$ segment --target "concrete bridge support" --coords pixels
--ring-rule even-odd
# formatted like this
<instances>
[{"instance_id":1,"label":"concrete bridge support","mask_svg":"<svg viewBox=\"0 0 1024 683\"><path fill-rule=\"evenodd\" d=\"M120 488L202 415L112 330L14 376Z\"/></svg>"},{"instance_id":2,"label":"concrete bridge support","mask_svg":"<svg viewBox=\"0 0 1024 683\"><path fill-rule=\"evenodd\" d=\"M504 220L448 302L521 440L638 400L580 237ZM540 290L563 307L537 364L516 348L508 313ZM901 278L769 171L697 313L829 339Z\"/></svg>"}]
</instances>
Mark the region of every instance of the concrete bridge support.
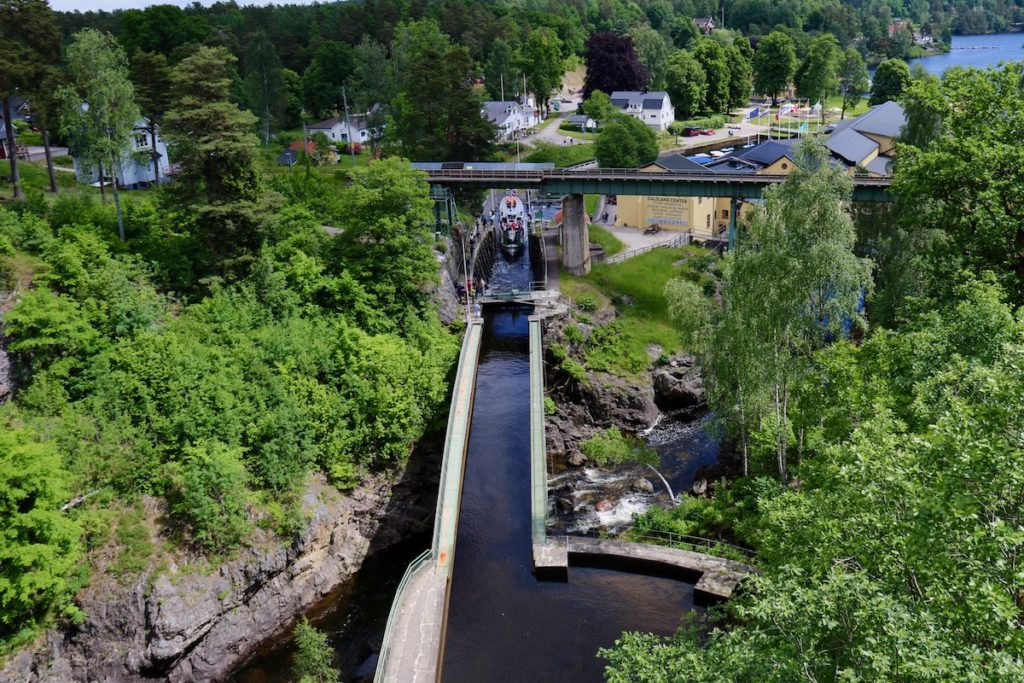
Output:
<instances>
[{"instance_id":1,"label":"concrete bridge support","mask_svg":"<svg viewBox=\"0 0 1024 683\"><path fill-rule=\"evenodd\" d=\"M573 275L581 276L589 273L591 267L589 245L589 228L582 194L569 194L564 197L562 207L563 213L562 236L562 265L568 269Z\"/></svg>"}]
</instances>

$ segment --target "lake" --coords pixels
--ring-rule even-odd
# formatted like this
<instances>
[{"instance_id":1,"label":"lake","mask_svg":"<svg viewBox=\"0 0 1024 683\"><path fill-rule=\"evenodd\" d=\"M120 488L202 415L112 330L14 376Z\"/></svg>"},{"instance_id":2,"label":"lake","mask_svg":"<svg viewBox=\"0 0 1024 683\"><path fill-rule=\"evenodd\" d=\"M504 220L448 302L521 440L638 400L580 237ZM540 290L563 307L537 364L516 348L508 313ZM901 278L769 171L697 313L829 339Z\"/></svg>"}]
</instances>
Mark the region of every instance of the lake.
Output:
<instances>
[{"instance_id":1,"label":"lake","mask_svg":"<svg viewBox=\"0 0 1024 683\"><path fill-rule=\"evenodd\" d=\"M909 61L910 66L919 62L929 73L940 76L949 68L955 66L983 68L996 65L1000 62L1024 60L1024 33L1007 33L999 34L960 36L953 36L951 52L945 54L914 59Z\"/></svg>"}]
</instances>

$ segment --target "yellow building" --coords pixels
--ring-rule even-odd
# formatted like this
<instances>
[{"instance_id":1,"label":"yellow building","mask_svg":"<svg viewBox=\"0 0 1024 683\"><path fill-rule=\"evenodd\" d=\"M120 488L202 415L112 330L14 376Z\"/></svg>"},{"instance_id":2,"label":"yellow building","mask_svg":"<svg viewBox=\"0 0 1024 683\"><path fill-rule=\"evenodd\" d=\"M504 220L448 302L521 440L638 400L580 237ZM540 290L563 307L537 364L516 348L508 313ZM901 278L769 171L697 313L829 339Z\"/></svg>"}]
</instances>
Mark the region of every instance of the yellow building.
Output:
<instances>
[{"instance_id":1,"label":"yellow building","mask_svg":"<svg viewBox=\"0 0 1024 683\"><path fill-rule=\"evenodd\" d=\"M696 239L718 239L725 235L730 221L731 201L727 198L698 197L620 196L615 225L619 227L645 227L657 223L663 230L690 231ZM739 150L732 154L702 166L679 154L666 155L639 170L645 172L716 171L734 173L769 174L785 175L793 170L792 145L787 141L770 141L753 147ZM740 202L740 215L744 205Z\"/></svg>"}]
</instances>

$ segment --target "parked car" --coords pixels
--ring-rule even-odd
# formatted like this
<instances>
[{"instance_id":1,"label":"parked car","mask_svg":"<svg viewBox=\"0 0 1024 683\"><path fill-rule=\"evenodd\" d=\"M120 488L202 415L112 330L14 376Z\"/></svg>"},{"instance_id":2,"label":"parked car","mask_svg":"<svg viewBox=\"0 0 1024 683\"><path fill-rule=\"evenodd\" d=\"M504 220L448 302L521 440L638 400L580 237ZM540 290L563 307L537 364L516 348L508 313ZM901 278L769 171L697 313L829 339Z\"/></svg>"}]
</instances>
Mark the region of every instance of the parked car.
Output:
<instances>
[{"instance_id":1,"label":"parked car","mask_svg":"<svg viewBox=\"0 0 1024 683\"><path fill-rule=\"evenodd\" d=\"M606 204L613 205L617 205L617 195L607 195L606 198Z\"/></svg>"},{"instance_id":2,"label":"parked car","mask_svg":"<svg viewBox=\"0 0 1024 683\"><path fill-rule=\"evenodd\" d=\"M701 135L713 135L717 132L715 129L711 128L706 128L699 131Z\"/></svg>"},{"instance_id":3,"label":"parked car","mask_svg":"<svg viewBox=\"0 0 1024 683\"><path fill-rule=\"evenodd\" d=\"M644 230L642 234L649 235L654 235L661 231L661 227L658 223L654 223Z\"/></svg>"},{"instance_id":4,"label":"parked car","mask_svg":"<svg viewBox=\"0 0 1024 683\"><path fill-rule=\"evenodd\" d=\"M700 135L700 129L696 127L685 127L682 134L686 137L695 137Z\"/></svg>"},{"instance_id":5,"label":"parked car","mask_svg":"<svg viewBox=\"0 0 1024 683\"><path fill-rule=\"evenodd\" d=\"M731 130L737 130L741 129L741 126L737 124L731 124L727 127Z\"/></svg>"}]
</instances>

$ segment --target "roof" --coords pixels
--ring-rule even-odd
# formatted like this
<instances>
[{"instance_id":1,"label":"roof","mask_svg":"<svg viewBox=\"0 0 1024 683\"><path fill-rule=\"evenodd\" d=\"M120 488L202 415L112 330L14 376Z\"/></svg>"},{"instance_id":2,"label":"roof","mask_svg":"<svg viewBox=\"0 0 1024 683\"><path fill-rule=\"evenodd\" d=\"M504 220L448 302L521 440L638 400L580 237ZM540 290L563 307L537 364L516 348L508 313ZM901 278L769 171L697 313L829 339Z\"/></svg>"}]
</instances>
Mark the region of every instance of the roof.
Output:
<instances>
[{"instance_id":1,"label":"roof","mask_svg":"<svg viewBox=\"0 0 1024 683\"><path fill-rule=\"evenodd\" d=\"M499 125L506 121L513 112L518 110L521 106L518 102L512 101L486 101L482 103L482 113L491 121Z\"/></svg>"},{"instance_id":2,"label":"roof","mask_svg":"<svg viewBox=\"0 0 1024 683\"><path fill-rule=\"evenodd\" d=\"M303 146L303 140L295 140L289 145L288 151L297 152L302 150ZM316 152L316 147L315 143L311 141L307 141L305 144L305 149L306 153L311 155Z\"/></svg>"},{"instance_id":3,"label":"roof","mask_svg":"<svg viewBox=\"0 0 1024 683\"><path fill-rule=\"evenodd\" d=\"M655 159L652 163L667 171L676 172L703 171L705 167L691 160L681 153L673 153Z\"/></svg>"},{"instance_id":4,"label":"roof","mask_svg":"<svg viewBox=\"0 0 1024 683\"><path fill-rule=\"evenodd\" d=\"M713 23L713 17L694 17L694 22L699 25L704 24Z\"/></svg>"},{"instance_id":5,"label":"roof","mask_svg":"<svg viewBox=\"0 0 1024 683\"><path fill-rule=\"evenodd\" d=\"M342 123L342 120L338 117L334 117L318 123L307 126L307 128L311 130L316 129L330 129Z\"/></svg>"},{"instance_id":6,"label":"roof","mask_svg":"<svg viewBox=\"0 0 1024 683\"><path fill-rule=\"evenodd\" d=\"M840 122L826 140L826 146L836 155L852 166L859 164L874 151L879 150L879 144L867 135L891 138L897 138L906 122L905 110L896 102L890 101L873 107L866 113L858 117Z\"/></svg>"},{"instance_id":7,"label":"roof","mask_svg":"<svg viewBox=\"0 0 1024 683\"><path fill-rule=\"evenodd\" d=\"M703 167L704 169L721 172L754 174L762 168L762 165L733 156L728 156L706 163Z\"/></svg>"},{"instance_id":8,"label":"roof","mask_svg":"<svg viewBox=\"0 0 1024 683\"><path fill-rule=\"evenodd\" d=\"M878 143L871 139L850 128L832 133L826 140L826 145L832 152L851 164L858 164L879 147Z\"/></svg>"},{"instance_id":9,"label":"roof","mask_svg":"<svg viewBox=\"0 0 1024 683\"><path fill-rule=\"evenodd\" d=\"M876 175L887 176L891 175L890 165L892 160L888 157L882 156L878 156L864 166L865 170Z\"/></svg>"},{"instance_id":10,"label":"roof","mask_svg":"<svg viewBox=\"0 0 1024 683\"><path fill-rule=\"evenodd\" d=\"M740 148L730 156L763 166L769 166L785 156L793 160L793 141L789 140L770 140L749 148Z\"/></svg>"},{"instance_id":11,"label":"roof","mask_svg":"<svg viewBox=\"0 0 1024 683\"><path fill-rule=\"evenodd\" d=\"M569 123L580 125L584 125L593 120L590 117L584 114L573 114L566 118Z\"/></svg>"},{"instance_id":12,"label":"roof","mask_svg":"<svg viewBox=\"0 0 1024 683\"><path fill-rule=\"evenodd\" d=\"M662 109L666 100L671 107L671 100L666 91L652 91L648 92L634 91L615 91L610 94L610 99L613 105L621 109L628 106L637 107L643 109Z\"/></svg>"}]
</instances>

